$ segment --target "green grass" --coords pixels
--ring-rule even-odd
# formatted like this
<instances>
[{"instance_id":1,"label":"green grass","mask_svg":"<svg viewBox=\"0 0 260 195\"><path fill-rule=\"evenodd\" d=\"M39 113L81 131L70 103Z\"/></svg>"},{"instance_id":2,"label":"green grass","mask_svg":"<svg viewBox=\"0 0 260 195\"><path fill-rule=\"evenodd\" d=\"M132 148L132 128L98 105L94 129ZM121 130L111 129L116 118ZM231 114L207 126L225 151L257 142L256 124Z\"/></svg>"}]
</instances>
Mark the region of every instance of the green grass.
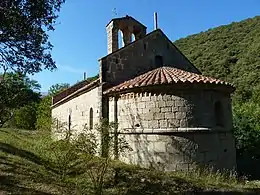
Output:
<instances>
[{"instance_id":1,"label":"green grass","mask_svg":"<svg viewBox=\"0 0 260 195\"><path fill-rule=\"evenodd\" d=\"M94 178L99 178L94 175L101 172L94 170L99 170L103 167L104 159L98 158L87 158L80 161L78 157L69 152L71 148L65 144L65 146L57 142L53 142L47 134L34 131L27 131L11 129L0 129L0 194L83 194L90 194L94 191L93 179L91 179L91 173ZM153 170L143 169L137 166L128 165L118 162L112 162L108 164L108 170L105 171L103 184L104 194L178 194L186 192L205 191L209 192L216 191L237 191L244 195L246 191L256 191L258 187L256 183L245 183L245 181L237 179L234 174L226 173L213 173L210 169L196 170L188 172L176 172L166 173ZM118 170L116 180L114 170Z\"/></svg>"}]
</instances>

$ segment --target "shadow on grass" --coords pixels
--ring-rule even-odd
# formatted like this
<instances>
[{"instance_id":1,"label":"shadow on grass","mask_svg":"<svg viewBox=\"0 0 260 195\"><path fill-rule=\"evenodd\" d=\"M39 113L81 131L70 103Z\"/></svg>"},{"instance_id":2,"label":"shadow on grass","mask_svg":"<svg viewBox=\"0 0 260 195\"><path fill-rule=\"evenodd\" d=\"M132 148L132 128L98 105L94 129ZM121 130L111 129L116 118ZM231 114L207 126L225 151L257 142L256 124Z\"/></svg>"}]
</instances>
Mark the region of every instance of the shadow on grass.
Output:
<instances>
[{"instance_id":1,"label":"shadow on grass","mask_svg":"<svg viewBox=\"0 0 260 195\"><path fill-rule=\"evenodd\" d=\"M38 156L28 151L20 149L8 144L0 142L0 159L0 194L4 193L9 194L54 194L48 191L57 191L57 190L65 187L59 179L57 172L53 169L48 161L44 160ZM40 191L41 187L47 190ZM7 154L12 154L11 156L7 156Z\"/></svg>"},{"instance_id":2,"label":"shadow on grass","mask_svg":"<svg viewBox=\"0 0 260 195\"><path fill-rule=\"evenodd\" d=\"M9 144L0 142L0 151L17 156L18 156L34 163L38 165L44 166L46 169L51 171L57 174L58 174L58 172L54 167L54 166L51 162L47 161L36 155L31 152L21 149L15 147Z\"/></svg>"},{"instance_id":3,"label":"shadow on grass","mask_svg":"<svg viewBox=\"0 0 260 195\"><path fill-rule=\"evenodd\" d=\"M31 188L27 188L25 187L19 186L19 181L17 181L14 177L10 176L1 176L0 174L0 192L3 193L14 194L18 194L25 195L23 194L30 195L28 194L41 195L51 195L51 193L48 193L37 190Z\"/></svg>"},{"instance_id":4,"label":"shadow on grass","mask_svg":"<svg viewBox=\"0 0 260 195\"><path fill-rule=\"evenodd\" d=\"M58 191L62 194L74 194L68 191L63 193L62 191L70 188L60 181L59 181L57 173L49 162L30 152L22 149L17 148L9 144L3 143L0 142L0 151L4 154L11 154L15 157L10 156L0 155L0 194L3 192L7 194L43 194L41 195L58 194L51 191ZM212 190L203 193L201 188L195 186L184 179L171 177L172 178L168 178L158 175L143 173L139 171L127 171L122 168L122 173L119 177L119 183L114 186L113 183L108 184L107 188L123 187L128 189L126 195L163 194L185 194L190 195L194 194L203 195L213 194L218 195L243 195L260 194L260 190L258 189L254 190L250 189L250 192L241 192L231 191L227 192ZM37 187L39 183L44 189Z\"/></svg>"},{"instance_id":5,"label":"shadow on grass","mask_svg":"<svg viewBox=\"0 0 260 195\"><path fill-rule=\"evenodd\" d=\"M43 165L46 164L46 161L45 161L39 157L32 153L25 150L19 149L15 147L12 146L12 145L0 142L0 151L14 155L24 158L35 163L39 165Z\"/></svg>"}]
</instances>

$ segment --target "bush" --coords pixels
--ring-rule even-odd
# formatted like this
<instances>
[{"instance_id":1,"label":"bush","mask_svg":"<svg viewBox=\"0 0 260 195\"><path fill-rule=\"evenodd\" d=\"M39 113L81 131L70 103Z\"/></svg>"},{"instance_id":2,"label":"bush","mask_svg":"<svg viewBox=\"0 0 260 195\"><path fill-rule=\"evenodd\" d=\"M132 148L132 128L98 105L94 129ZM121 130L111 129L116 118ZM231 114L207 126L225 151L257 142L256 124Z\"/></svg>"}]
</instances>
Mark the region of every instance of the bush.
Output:
<instances>
[{"instance_id":1,"label":"bush","mask_svg":"<svg viewBox=\"0 0 260 195\"><path fill-rule=\"evenodd\" d=\"M247 156L253 159L259 159L260 157L260 149L259 151L260 145L260 104L252 102L248 102L250 103L238 104L233 106L233 110L234 130L234 134L236 142L237 151L239 156Z\"/></svg>"},{"instance_id":2,"label":"bush","mask_svg":"<svg viewBox=\"0 0 260 195\"><path fill-rule=\"evenodd\" d=\"M35 128L36 123L36 119L37 103L32 103L17 109L14 113L14 117L12 121L14 126L17 128L30 130L34 130Z\"/></svg>"},{"instance_id":3,"label":"bush","mask_svg":"<svg viewBox=\"0 0 260 195\"><path fill-rule=\"evenodd\" d=\"M36 113L36 129L45 129L50 130L51 128L52 123L51 114L51 105L52 97L50 96L45 96L40 102L38 105L38 107Z\"/></svg>"}]
</instances>

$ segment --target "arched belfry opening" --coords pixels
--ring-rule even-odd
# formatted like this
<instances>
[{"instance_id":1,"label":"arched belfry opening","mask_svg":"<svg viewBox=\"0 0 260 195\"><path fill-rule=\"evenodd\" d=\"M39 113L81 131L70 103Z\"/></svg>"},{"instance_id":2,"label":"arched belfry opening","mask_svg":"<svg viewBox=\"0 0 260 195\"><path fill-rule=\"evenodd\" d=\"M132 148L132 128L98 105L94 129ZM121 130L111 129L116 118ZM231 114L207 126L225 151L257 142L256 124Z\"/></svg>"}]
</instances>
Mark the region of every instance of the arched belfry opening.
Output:
<instances>
[{"instance_id":1,"label":"arched belfry opening","mask_svg":"<svg viewBox=\"0 0 260 195\"><path fill-rule=\"evenodd\" d=\"M118 33L118 49L122 48L123 47L124 47L123 37L123 33L119 28Z\"/></svg>"},{"instance_id":2,"label":"arched belfry opening","mask_svg":"<svg viewBox=\"0 0 260 195\"><path fill-rule=\"evenodd\" d=\"M127 15L127 16L120 18L116 18L112 19L106 27L107 31L108 43L108 54L113 52L117 50L122 46L123 47L129 44L134 41L138 40L146 35L146 28L143 24L136 20L132 17Z\"/></svg>"}]
</instances>

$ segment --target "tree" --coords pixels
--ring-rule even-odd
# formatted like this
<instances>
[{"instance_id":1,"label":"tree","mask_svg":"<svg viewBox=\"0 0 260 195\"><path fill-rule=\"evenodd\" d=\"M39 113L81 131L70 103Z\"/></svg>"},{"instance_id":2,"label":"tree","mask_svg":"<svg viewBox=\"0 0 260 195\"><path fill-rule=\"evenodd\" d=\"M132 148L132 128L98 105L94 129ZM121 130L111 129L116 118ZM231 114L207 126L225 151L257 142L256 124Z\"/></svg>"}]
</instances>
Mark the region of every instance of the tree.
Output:
<instances>
[{"instance_id":1,"label":"tree","mask_svg":"<svg viewBox=\"0 0 260 195\"><path fill-rule=\"evenodd\" d=\"M69 88L70 84L66 83L60 83L52 85L48 91L48 94L52 96L53 96L62 91L68 88Z\"/></svg>"},{"instance_id":2,"label":"tree","mask_svg":"<svg viewBox=\"0 0 260 195\"><path fill-rule=\"evenodd\" d=\"M47 31L53 31L56 23L57 14L60 10L61 6L66 0L1 0L0 5L0 65L3 71L21 72L27 74L31 74L36 73L42 70L42 68L51 70L57 67L50 53L53 46L49 41Z\"/></svg>"},{"instance_id":3,"label":"tree","mask_svg":"<svg viewBox=\"0 0 260 195\"><path fill-rule=\"evenodd\" d=\"M233 103L241 102L239 103L247 102L255 97L259 97L260 95L260 40L260 16L256 17L247 19L240 22L235 22L228 25L222 26L208 30L208 31L193 35L175 41L176 46L191 60L191 62L201 70L203 74L222 79L235 84L236 90L233 95Z\"/></svg>"},{"instance_id":4,"label":"tree","mask_svg":"<svg viewBox=\"0 0 260 195\"><path fill-rule=\"evenodd\" d=\"M11 125L17 128L22 129L31 130L35 130L36 120L36 112L38 104L35 102L33 102L15 110L14 112L14 116Z\"/></svg>"},{"instance_id":5,"label":"tree","mask_svg":"<svg viewBox=\"0 0 260 195\"><path fill-rule=\"evenodd\" d=\"M40 93L34 90L41 88L40 87L40 86L37 82L32 80L32 81L27 77L26 76L15 73L9 73L1 76L0 87L0 127L1 127L8 121L13 117L14 113L15 110L26 105L27 104L34 102L38 102L40 98Z\"/></svg>"},{"instance_id":6,"label":"tree","mask_svg":"<svg viewBox=\"0 0 260 195\"><path fill-rule=\"evenodd\" d=\"M237 153L240 156L244 156L248 157L252 159L260 159L260 153L259 149L260 145L260 107L259 103L255 102L250 102L240 105L234 105L233 109L234 121L234 133L236 141Z\"/></svg>"}]
</instances>

